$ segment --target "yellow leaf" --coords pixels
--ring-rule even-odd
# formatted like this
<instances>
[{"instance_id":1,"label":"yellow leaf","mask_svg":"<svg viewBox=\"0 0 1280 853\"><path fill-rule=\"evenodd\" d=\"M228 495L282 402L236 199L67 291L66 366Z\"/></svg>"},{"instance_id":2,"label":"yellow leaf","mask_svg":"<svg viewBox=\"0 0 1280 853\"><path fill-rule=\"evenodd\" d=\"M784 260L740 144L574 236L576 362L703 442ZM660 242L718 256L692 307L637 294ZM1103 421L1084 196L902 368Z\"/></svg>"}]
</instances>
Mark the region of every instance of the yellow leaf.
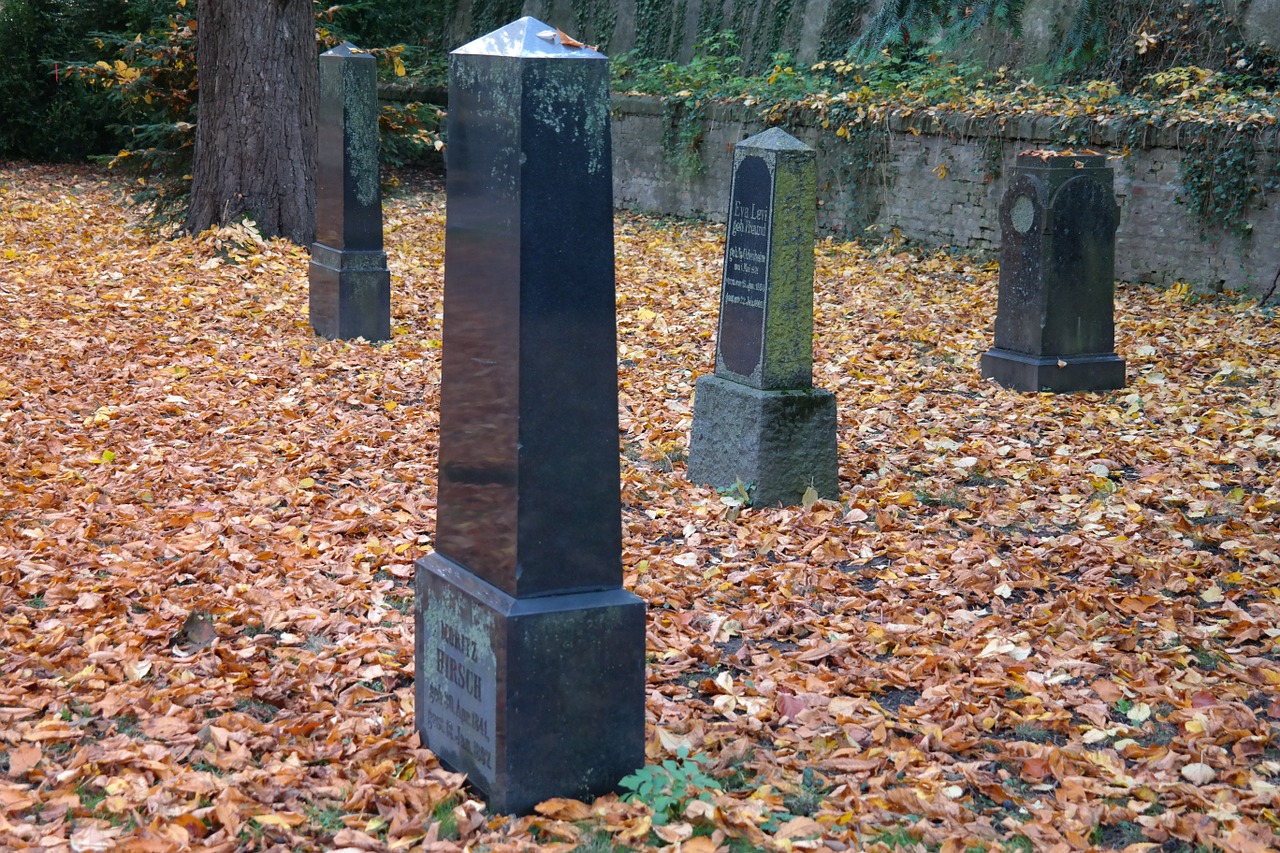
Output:
<instances>
[{"instance_id":1,"label":"yellow leaf","mask_svg":"<svg viewBox=\"0 0 1280 853\"><path fill-rule=\"evenodd\" d=\"M252 820L262 826L272 826L287 829L305 822L306 818L302 815L284 813L286 814L272 813L271 814L253 815Z\"/></svg>"},{"instance_id":2,"label":"yellow leaf","mask_svg":"<svg viewBox=\"0 0 1280 853\"><path fill-rule=\"evenodd\" d=\"M671 844L676 844L689 838L692 836L693 828L691 824L684 822L653 827L653 832L661 839Z\"/></svg>"},{"instance_id":3,"label":"yellow leaf","mask_svg":"<svg viewBox=\"0 0 1280 853\"><path fill-rule=\"evenodd\" d=\"M299 487L305 489L309 489L315 486L316 482L312 477L304 477L299 482Z\"/></svg>"},{"instance_id":4,"label":"yellow leaf","mask_svg":"<svg viewBox=\"0 0 1280 853\"><path fill-rule=\"evenodd\" d=\"M138 682L149 673L152 667L152 662L139 660L125 663L123 667L127 679L132 682Z\"/></svg>"},{"instance_id":5,"label":"yellow leaf","mask_svg":"<svg viewBox=\"0 0 1280 853\"><path fill-rule=\"evenodd\" d=\"M576 821L587 819L591 814L590 806L578 800L563 798L554 798L535 805L535 812L555 820Z\"/></svg>"},{"instance_id":6,"label":"yellow leaf","mask_svg":"<svg viewBox=\"0 0 1280 853\"><path fill-rule=\"evenodd\" d=\"M945 179L948 171L946 163L941 163L932 170L935 175L940 179Z\"/></svg>"},{"instance_id":7,"label":"yellow leaf","mask_svg":"<svg viewBox=\"0 0 1280 853\"><path fill-rule=\"evenodd\" d=\"M388 411L394 411L398 407L398 403L394 401L388 401L384 404L384 408Z\"/></svg>"},{"instance_id":8,"label":"yellow leaf","mask_svg":"<svg viewBox=\"0 0 1280 853\"><path fill-rule=\"evenodd\" d=\"M406 76L406 69L402 60L398 56L394 60L394 72L396 76L401 77Z\"/></svg>"},{"instance_id":9,"label":"yellow leaf","mask_svg":"<svg viewBox=\"0 0 1280 853\"><path fill-rule=\"evenodd\" d=\"M810 510L819 499L819 496L815 488L811 485L804 492L801 499L801 503L806 510Z\"/></svg>"},{"instance_id":10,"label":"yellow leaf","mask_svg":"<svg viewBox=\"0 0 1280 853\"><path fill-rule=\"evenodd\" d=\"M1225 598L1223 591L1215 583L1201 593L1201 599L1207 603L1215 603L1222 602Z\"/></svg>"},{"instance_id":11,"label":"yellow leaf","mask_svg":"<svg viewBox=\"0 0 1280 853\"><path fill-rule=\"evenodd\" d=\"M691 740L685 735L677 735L660 726L656 728L659 740L664 750L673 754L677 752L682 748L687 750L691 750L693 746Z\"/></svg>"}]
</instances>

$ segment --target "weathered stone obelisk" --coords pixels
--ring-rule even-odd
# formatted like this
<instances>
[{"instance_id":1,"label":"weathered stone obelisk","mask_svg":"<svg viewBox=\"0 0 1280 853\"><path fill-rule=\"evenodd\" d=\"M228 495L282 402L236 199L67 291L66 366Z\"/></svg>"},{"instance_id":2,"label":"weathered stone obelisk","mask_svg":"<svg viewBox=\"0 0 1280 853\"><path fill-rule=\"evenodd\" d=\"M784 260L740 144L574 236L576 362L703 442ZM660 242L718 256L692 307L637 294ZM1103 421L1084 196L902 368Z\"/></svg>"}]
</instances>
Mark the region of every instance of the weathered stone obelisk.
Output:
<instances>
[{"instance_id":1,"label":"weathered stone obelisk","mask_svg":"<svg viewBox=\"0 0 1280 853\"><path fill-rule=\"evenodd\" d=\"M384 251L380 186L376 59L347 42L320 55L317 169L316 241L312 247L309 300L310 322L317 334L330 339L363 338L372 342L390 339L390 276Z\"/></svg>"},{"instance_id":2,"label":"weathered stone obelisk","mask_svg":"<svg viewBox=\"0 0 1280 853\"><path fill-rule=\"evenodd\" d=\"M814 244L816 221L815 151L776 127L736 144L723 274L715 373L697 380L687 473L690 480L724 489L742 483L756 506L797 505L810 486L823 498L838 498L835 395L812 386Z\"/></svg>"},{"instance_id":3,"label":"weathered stone obelisk","mask_svg":"<svg viewBox=\"0 0 1280 853\"><path fill-rule=\"evenodd\" d=\"M1015 172L1000 204L1001 240L1000 271L994 347L980 357L981 374L1013 390L1065 392L1117 389L1125 386L1125 361L1114 352L1114 263L1118 212L1113 191L1113 172L1103 155L1026 151L1018 155Z\"/></svg>"},{"instance_id":4,"label":"weathered stone obelisk","mask_svg":"<svg viewBox=\"0 0 1280 853\"><path fill-rule=\"evenodd\" d=\"M443 350L436 551L416 563L416 724L425 744L449 767L466 773L498 812L526 812L543 799L560 796L586 799L606 791L644 763L644 602L622 589L620 491L608 61L595 50L564 44L555 29L527 16L458 49L451 54Z\"/></svg>"}]
</instances>

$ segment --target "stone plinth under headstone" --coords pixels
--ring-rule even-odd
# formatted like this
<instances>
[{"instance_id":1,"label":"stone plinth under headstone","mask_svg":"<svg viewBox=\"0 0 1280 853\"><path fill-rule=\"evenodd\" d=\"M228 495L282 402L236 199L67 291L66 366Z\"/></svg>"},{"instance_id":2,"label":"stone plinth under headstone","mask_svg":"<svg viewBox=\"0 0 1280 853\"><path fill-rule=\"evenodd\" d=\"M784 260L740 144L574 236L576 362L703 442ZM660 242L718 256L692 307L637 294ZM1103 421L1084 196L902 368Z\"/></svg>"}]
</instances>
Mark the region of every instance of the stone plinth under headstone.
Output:
<instances>
[{"instance_id":1,"label":"stone plinth under headstone","mask_svg":"<svg viewBox=\"0 0 1280 853\"><path fill-rule=\"evenodd\" d=\"M688 466L689 480L722 488L743 484L757 506L797 504L810 486L823 498L838 498L835 395L812 386L814 240L816 220L815 152L780 129L774 128L736 144L723 274L715 374L697 381Z\"/></svg>"},{"instance_id":2,"label":"stone plinth under headstone","mask_svg":"<svg viewBox=\"0 0 1280 853\"><path fill-rule=\"evenodd\" d=\"M376 59L347 42L320 55L318 122L316 240L311 250L309 303L310 322L317 334L330 339L363 338L372 342L390 339L390 276L383 247L382 211L380 190Z\"/></svg>"},{"instance_id":3,"label":"stone plinth under headstone","mask_svg":"<svg viewBox=\"0 0 1280 853\"><path fill-rule=\"evenodd\" d=\"M527 17L453 51L450 62L450 137L448 150L445 292L436 552L418 561L416 579L415 697L418 732L446 766L466 773L498 812L526 812L548 797L590 798L613 789L621 777L644 765L645 604L622 588L621 529L608 64L596 50L562 45L555 29Z\"/></svg>"},{"instance_id":4,"label":"stone plinth under headstone","mask_svg":"<svg viewBox=\"0 0 1280 853\"><path fill-rule=\"evenodd\" d=\"M1114 351L1114 262L1118 209L1114 200L1113 172L1101 154L1068 155L1029 150L1018 155L1016 170L999 207L1002 236L998 301L993 348L980 357L982 375L1014 390L1066 392L1117 389L1125 386L1125 363Z\"/></svg>"}]
</instances>

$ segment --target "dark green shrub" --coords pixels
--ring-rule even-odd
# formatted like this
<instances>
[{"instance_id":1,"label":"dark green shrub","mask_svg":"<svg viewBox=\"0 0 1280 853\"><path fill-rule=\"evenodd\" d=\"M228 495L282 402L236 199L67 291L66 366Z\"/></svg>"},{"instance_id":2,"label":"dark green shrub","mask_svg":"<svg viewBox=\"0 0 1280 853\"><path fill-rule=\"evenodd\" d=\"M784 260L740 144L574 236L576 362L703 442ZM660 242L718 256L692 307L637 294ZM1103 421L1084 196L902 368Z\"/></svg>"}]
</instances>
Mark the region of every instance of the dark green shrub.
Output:
<instances>
[{"instance_id":1,"label":"dark green shrub","mask_svg":"<svg viewBox=\"0 0 1280 853\"><path fill-rule=\"evenodd\" d=\"M114 149L119 143L118 135L107 127L113 119L111 106L103 102L75 75L68 72L68 63L101 59L105 54L89 36L94 31L127 23L126 4L120 0L5 0L0 6L0 54L5 60L0 66L0 155L55 161L75 160Z\"/></svg>"}]
</instances>

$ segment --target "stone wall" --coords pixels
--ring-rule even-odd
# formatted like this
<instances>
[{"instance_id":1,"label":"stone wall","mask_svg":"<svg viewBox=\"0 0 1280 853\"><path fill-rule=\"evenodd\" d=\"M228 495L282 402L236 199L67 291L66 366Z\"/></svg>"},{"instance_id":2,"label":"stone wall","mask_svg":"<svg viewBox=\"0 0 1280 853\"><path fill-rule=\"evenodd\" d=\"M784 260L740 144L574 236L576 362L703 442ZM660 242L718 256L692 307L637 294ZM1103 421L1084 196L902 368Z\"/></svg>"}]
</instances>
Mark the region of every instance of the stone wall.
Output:
<instances>
[{"instance_id":1,"label":"stone wall","mask_svg":"<svg viewBox=\"0 0 1280 853\"><path fill-rule=\"evenodd\" d=\"M818 150L819 228L831 234L878 239L896 230L903 238L924 244L993 253L999 245L997 206L1016 153L1027 148L1064 146L1053 118L1011 119L999 138L974 133L962 117L916 117L890 120L873 168L860 172L848 162L860 149L836 138L832 130L790 125L785 129ZM1198 287L1266 293L1280 271L1280 197L1271 196L1269 205L1250 209L1251 237L1240 239L1217 227L1204 231L1194 213L1178 201L1184 140L1176 128L1156 134L1153 146L1112 160L1120 215L1115 272L1120 280L1168 285L1184 280ZM724 219L730 182L730 145L764 129L756 113L744 107L713 107L705 120L699 165L672 159L662 141L669 117L654 98L614 96L613 127L615 204L651 213ZM1086 143L1101 151L1114 147L1104 126ZM1263 158L1273 163L1280 151L1270 149Z\"/></svg>"}]
</instances>

